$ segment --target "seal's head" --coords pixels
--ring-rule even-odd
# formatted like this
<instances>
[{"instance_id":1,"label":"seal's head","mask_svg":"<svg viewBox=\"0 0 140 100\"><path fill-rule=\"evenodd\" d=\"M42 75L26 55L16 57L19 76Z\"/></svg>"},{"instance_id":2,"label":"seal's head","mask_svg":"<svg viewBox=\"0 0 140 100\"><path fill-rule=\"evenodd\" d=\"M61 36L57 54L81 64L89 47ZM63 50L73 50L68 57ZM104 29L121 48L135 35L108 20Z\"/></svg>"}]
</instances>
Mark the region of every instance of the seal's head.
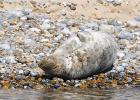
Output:
<instances>
[{"instance_id":1,"label":"seal's head","mask_svg":"<svg viewBox=\"0 0 140 100\"><path fill-rule=\"evenodd\" d=\"M39 61L39 65L38 65L41 69L45 71L46 76L51 78L52 77L56 76L60 77L63 76L62 73L64 71L61 65L57 63L57 61L55 57L51 56L47 57L43 60L40 62Z\"/></svg>"}]
</instances>

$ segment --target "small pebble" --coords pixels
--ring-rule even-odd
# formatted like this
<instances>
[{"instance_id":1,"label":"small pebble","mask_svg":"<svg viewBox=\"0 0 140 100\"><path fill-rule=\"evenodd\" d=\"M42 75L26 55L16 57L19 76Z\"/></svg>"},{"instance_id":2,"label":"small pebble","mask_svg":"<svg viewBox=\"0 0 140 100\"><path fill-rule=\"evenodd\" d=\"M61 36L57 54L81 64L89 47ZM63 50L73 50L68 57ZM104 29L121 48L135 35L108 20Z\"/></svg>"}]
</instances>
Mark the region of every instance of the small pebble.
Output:
<instances>
[{"instance_id":1,"label":"small pebble","mask_svg":"<svg viewBox=\"0 0 140 100\"><path fill-rule=\"evenodd\" d=\"M116 69L118 72L124 72L124 70L125 70L123 66L117 66Z\"/></svg>"},{"instance_id":2,"label":"small pebble","mask_svg":"<svg viewBox=\"0 0 140 100\"><path fill-rule=\"evenodd\" d=\"M30 72L29 70L25 70L24 73L25 76L27 76L31 73Z\"/></svg>"},{"instance_id":3,"label":"small pebble","mask_svg":"<svg viewBox=\"0 0 140 100\"><path fill-rule=\"evenodd\" d=\"M30 75L33 77L35 77L39 75L37 72L30 71Z\"/></svg>"},{"instance_id":4,"label":"small pebble","mask_svg":"<svg viewBox=\"0 0 140 100\"><path fill-rule=\"evenodd\" d=\"M52 86L56 89L58 89L60 86L60 84L55 84Z\"/></svg>"},{"instance_id":5,"label":"small pebble","mask_svg":"<svg viewBox=\"0 0 140 100\"><path fill-rule=\"evenodd\" d=\"M14 78L19 81L20 80L22 80L22 76L20 75L18 75Z\"/></svg>"},{"instance_id":6,"label":"small pebble","mask_svg":"<svg viewBox=\"0 0 140 100\"><path fill-rule=\"evenodd\" d=\"M11 48L9 44L0 44L0 48L6 50L10 50Z\"/></svg>"},{"instance_id":7,"label":"small pebble","mask_svg":"<svg viewBox=\"0 0 140 100\"><path fill-rule=\"evenodd\" d=\"M132 78L130 77L127 78L128 83L132 83Z\"/></svg>"},{"instance_id":8,"label":"small pebble","mask_svg":"<svg viewBox=\"0 0 140 100\"><path fill-rule=\"evenodd\" d=\"M125 31L121 31L119 35L119 38L122 39L128 39L129 40L133 38L132 33Z\"/></svg>"}]
</instances>

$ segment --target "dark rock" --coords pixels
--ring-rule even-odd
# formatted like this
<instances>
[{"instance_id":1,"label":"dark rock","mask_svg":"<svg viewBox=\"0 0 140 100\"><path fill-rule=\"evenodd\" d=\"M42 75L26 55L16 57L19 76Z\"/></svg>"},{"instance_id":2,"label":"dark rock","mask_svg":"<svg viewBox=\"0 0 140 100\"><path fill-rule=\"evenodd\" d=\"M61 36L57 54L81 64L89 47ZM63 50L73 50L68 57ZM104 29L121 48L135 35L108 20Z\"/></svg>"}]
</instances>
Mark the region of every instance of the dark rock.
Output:
<instances>
[{"instance_id":1,"label":"dark rock","mask_svg":"<svg viewBox=\"0 0 140 100\"><path fill-rule=\"evenodd\" d=\"M60 85L61 84L57 83L52 86L56 89L60 87Z\"/></svg>"}]
</instances>

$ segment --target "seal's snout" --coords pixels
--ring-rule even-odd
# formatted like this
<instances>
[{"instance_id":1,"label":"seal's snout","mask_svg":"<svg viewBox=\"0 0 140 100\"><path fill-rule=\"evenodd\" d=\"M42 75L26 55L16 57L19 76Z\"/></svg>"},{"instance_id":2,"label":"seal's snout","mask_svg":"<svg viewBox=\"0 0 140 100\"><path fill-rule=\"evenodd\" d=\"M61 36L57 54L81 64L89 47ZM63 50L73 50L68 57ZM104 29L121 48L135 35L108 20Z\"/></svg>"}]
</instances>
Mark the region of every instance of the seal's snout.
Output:
<instances>
[{"instance_id":1,"label":"seal's snout","mask_svg":"<svg viewBox=\"0 0 140 100\"><path fill-rule=\"evenodd\" d=\"M54 58L50 57L48 57L46 58L39 63L39 67L43 70L48 73L52 72L53 68L56 66L56 62L55 62Z\"/></svg>"},{"instance_id":2,"label":"seal's snout","mask_svg":"<svg viewBox=\"0 0 140 100\"><path fill-rule=\"evenodd\" d=\"M63 74L63 69L61 65L60 64L59 62L58 64L56 57L54 56L51 56L47 57L38 64L38 65L41 69L45 71L45 76L49 77L47 78L53 78L51 77L58 76L58 77L63 75L60 74Z\"/></svg>"}]
</instances>

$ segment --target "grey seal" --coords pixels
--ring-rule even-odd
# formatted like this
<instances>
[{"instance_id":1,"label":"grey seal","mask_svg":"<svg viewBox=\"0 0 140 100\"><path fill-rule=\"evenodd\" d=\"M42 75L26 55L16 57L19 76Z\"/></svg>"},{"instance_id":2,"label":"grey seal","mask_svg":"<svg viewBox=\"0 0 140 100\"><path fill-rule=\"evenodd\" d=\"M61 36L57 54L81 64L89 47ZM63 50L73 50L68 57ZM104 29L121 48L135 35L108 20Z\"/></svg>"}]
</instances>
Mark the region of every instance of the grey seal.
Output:
<instances>
[{"instance_id":1,"label":"grey seal","mask_svg":"<svg viewBox=\"0 0 140 100\"><path fill-rule=\"evenodd\" d=\"M94 74L105 72L111 68L114 62L116 57L117 47L115 40L111 34L107 33L99 32L90 31L86 32L78 32L67 40L49 56L45 57L39 64L39 67L44 70L47 75L51 77L60 77L66 79L78 79L85 78Z\"/></svg>"}]
</instances>

